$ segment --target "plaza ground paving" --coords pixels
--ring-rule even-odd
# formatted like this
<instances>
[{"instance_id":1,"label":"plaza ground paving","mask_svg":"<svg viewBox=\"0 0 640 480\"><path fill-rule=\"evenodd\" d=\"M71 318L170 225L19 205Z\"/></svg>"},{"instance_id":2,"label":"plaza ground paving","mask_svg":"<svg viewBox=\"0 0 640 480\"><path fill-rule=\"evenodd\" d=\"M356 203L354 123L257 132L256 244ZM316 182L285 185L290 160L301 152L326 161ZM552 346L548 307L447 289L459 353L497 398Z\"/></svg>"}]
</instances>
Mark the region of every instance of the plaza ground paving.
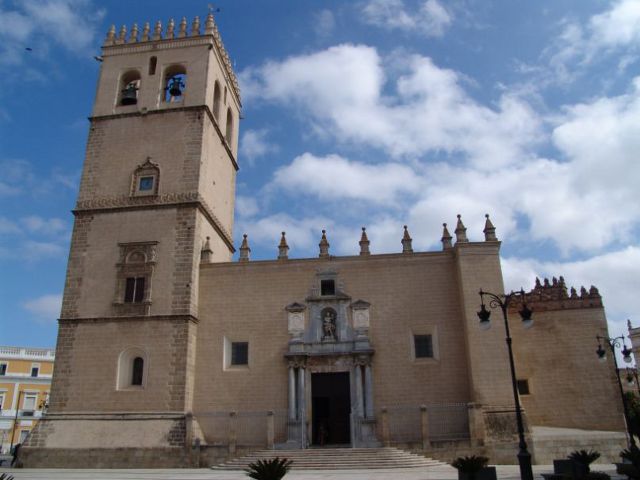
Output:
<instances>
[{"instance_id":1,"label":"plaza ground paving","mask_svg":"<svg viewBox=\"0 0 640 480\"><path fill-rule=\"evenodd\" d=\"M249 479L243 471L214 471L210 469L68 469L11 469L0 467L0 473L5 472L14 476L16 480L232 480ZM422 480L458 480L457 470L448 465L430 467L370 470L310 470L290 471L283 480ZM497 475L499 480L516 480L520 478L518 466L510 465L497 465ZM594 464L591 470L607 472L613 480L622 480L626 478L617 474L613 464ZM553 467L548 465L537 465L533 467L535 480L543 480L541 474L553 472Z\"/></svg>"}]
</instances>

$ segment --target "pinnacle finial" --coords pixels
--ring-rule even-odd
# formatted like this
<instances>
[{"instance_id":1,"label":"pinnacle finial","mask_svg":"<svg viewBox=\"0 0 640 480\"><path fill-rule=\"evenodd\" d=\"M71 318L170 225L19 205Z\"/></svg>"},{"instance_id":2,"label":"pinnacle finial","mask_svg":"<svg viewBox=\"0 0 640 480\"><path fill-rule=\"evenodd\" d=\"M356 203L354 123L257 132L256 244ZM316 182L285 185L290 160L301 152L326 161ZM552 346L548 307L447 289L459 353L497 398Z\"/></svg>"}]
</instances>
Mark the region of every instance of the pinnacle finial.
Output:
<instances>
[{"instance_id":1,"label":"pinnacle finial","mask_svg":"<svg viewBox=\"0 0 640 480\"><path fill-rule=\"evenodd\" d=\"M210 11L207 16L205 23L205 34L206 34L210 35L214 33L214 24L215 26L213 13Z\"/></svg>"},{"instance_id":2,"label":"pinnacle finial","mask_svg":"<svg viewBox=\"0 0 640 480\"><path fill-rule=\"evenodd\" d=\"M154 29L153 40L161 40L162 38L162 24L160 20L158 20L155 25Z\"/></svg>"},{"instance_id":3,"label":"pinnacle finial","mask_svg":"<svg viewBox=\"0 0 640 480\"><path fill-rule=\"evenodd\" d=\"M413 253L412 244L412 239L408 231L408 229L407 225L403 225L404 230L403 235L401 242L402 246L402 253L404 254L408 254Z\"/></svg>"},{"instance_id":4,"label":"pinnacle finial","mask_svg":"<svg viewBox=\"0 0 640 480\"><path fill-rule=\"evenodd\" d=\"M485 214L486 219L485 224L485 226L483 232L485 235L485 241L497 241L497 238L495 233L496 229L494 225L492 223L489 217L489 214Z\"/></svg>"},{"instance_id":5,"label":"pinnacle finial","mask_svg":"<svg viewBox=\"0 0 640 480\"><path fill-rule=\"evenodd\" d=\"M171 18L168 23L167 25L166 34L165 38L170 39L174 38L174 35L175 23L173 18Z\"/></svg>"},{"instance_id":6,"label":"pinnacle finial","mask_svg":"<svg viewBox=\"0 0 640 480\"><path fill-rule=\"evenodd\" d=\"M211 257L213 252L210 246L210 238L211 237L207 236L203 247L201 250L201 263L211 263Z\"/></svg>"},{"instance_id":7,"label":"pinnacle finial","mask_svg":"<svg viewBox=\"0 0 640 480\"><path fill-rule=\"evenodd\" d=\"M447 250L452 248L452 237L447 227L447 223L443 223L443 231L441 241L443 246L443 250Z\"/></svg>"},{"instance_id":8,"label":"pinnacle finial","mask_svg":"<svg viewBox=\"0 0 640 480\"><path fill-rule=\"evenodd\" d=\"M149 22L145 22L142 33L142 40L143 42L151 40L150 39L150 26Z\"/></svg>"},{"instance_id":9,"label":"pinnacle finial","mask_svg":"<svg viewBox=\"0 0 640 480\"><path fill-rule=\"evenodd\" d=\"M370 242L368 239L366 232L366 228L362 226L362 231L361 238L359 242L360 248L360 255L363 256L370 255L370 251L369 248Z\"/></svg>"},{"instance_id":10,"label":"pinnacle finial","mask_svg":"<svg viewBox=\"0 0 640 480\"><path fill-rule=\"evenodd\" d=\"M131 31L129 37L128 43L137 43L138 41L138 33L139 31L137 23L133 23Z\"/></svg>"},{"instance_id":11,"label":"pinnacle finial","mask_svg":"<svg viewBox=\"0 0 640 480\"><path fill-rule=\"evenodd\" d=\"M122 44L126 42L126 36L127 30L126 25L122 25L121 29L120 30L119 35L116 41L117 44Z\"/></svg>"},{"instance_id":12,"label":"pinnacle finial","mask_svg":"<svg viewBox=\"0 0 640 480\"><path fill-rule=\"evenodd\" d=\"M104 45L112 45L115 43L116 29L116 28L114 24L112 24L107 33L107 35L105 39Z\"/></svg>"},{"instance_id":13,"label":"pinnacle finial","mask_svg":"<svg viewBox=\"0 0 640 480\"><path fill-rule=\"evenodd\" d=\"M633 328L631 323L630 319L627 319L627 326L629 331Z\"/></svg>"},{"instance_id":14,"label":"pinnacle finial","mask_svg":"<svg viewBox=\"0 0 640 480\"><path fill-rule=\"evenodd\" d=\"M319 257L329 257L329 249L330 245L327 239L325 230L322 230L322 236L319 245L320 250Z\"/></svg>"},{"instance_id":15,"label":"pinnacle finial","mask_svg":"<svg viewBox=\"0 0 640 480\"><path fill-rule=\"evenodd\" d=\"M286 240L285 234L284 230L281 234L281 237L280 242L278 246L279 253L278 255L278 259L284 260L288 259L288 253L289 247Z\"/></svg>"},{"instance_id":16,"label":"pinnacle finial","mask_svg":"<svg viewBox=\"0 0 640 480\"><path fill-rule=\"evenodd\" d=\"M187 33L187 21L186 17L182 17L179 27L178 37L181 38L186 37Z\"/></svg>"},{"instance_id":17,"label":"pinnacle finial","mask_svg":"<svg viewBox=\"0 0 640 480\"><path fill-rule=\"evenodd\" d=\"M192 24L191 29L191 36L196 36L200 35L200 20L198 16L196 16Z\"/></svg>"},{"instance_id":18,"label":"pinnacle finial","mask_svg":"<svg viewBox=\"0 0 640 480\"><path fill-rule=\"evenodd\" d=\"M461 215L459 213L457 216L457 223L455 231L456 239L456 243L464 243L468 242L468 239L466 234L466 230L467 230L463 223L461 219Z\"/></svg>"},{"instance_id":19,"label":"pinnacle finial","mask_svg":"<svg viewBox=\"0 0 640 480\"><path fill-rule=\"evenodd\" d=\"M239 259L240 262L245 262L249 261L249 255L251 251L251 250L249 246L247 238L247 234L243 234L243 240L239 250L240 250L240 254Z\"/></svg>"}]
</instances>

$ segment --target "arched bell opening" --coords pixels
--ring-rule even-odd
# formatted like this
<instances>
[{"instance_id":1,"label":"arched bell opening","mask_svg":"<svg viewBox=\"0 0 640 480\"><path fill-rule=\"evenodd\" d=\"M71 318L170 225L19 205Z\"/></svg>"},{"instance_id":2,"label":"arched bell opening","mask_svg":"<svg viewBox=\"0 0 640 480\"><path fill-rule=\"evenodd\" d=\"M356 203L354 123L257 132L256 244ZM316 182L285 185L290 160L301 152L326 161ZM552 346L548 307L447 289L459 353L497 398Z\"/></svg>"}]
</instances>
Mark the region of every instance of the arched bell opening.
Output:
<instances>
[{"instance_id":1,"label":"arched bell opening","mask_svg":"<svg viewBox=\"0 0 640 480\"><path fill-rule=\"evenodd\" d=\"M174 65L167 68L165 71L163 86L164 84L164 101L168 103L173 103L183 101L187 85L187 75L186 68L181 65Z\"/></svg>"},{"instance_id":2,"label":"arched bell opening","mask_svg":"<svg viewBox=\"0 0 640 480\"><path fill-rule=\"evenodd\" d=\"M139 91L141 82L141 74L136 70L132 70L123 74L120 81L119 97L118 104L122 106L133 105L137 104Z\"/></svg>"},{"instance_id":3,"label":"arched bell opening","mask_svg":"<svg viewBox=\"0 0 640 480\"><path fill-rule=\"evenodd\" d=\"M221 121L220 120L220 112L221 92L220 83L216 79L214 86L213 110L213 114L217 122Z\"/></svg>"}]
</instances>

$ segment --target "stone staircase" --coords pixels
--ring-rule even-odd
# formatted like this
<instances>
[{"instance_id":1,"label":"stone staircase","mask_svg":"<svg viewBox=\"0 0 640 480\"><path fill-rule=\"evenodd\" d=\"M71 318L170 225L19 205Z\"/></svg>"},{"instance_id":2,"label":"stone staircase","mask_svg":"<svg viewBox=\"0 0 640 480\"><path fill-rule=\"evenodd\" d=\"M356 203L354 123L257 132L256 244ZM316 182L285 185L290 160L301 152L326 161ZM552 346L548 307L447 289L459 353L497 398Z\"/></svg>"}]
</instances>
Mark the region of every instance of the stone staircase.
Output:
<instances>
[{"instance_id":1,"label":"stone staircase","mask_svg":"<svg viewBox=\"0 0 640 480\"><path fill-rule=\"evenodd\" d=\"M355 469L387 469L444 466L445 463L390 447L382 448L314 448L302 450L259 450L242 457L231 459L224 463L210 468L217 470L243 470L251 463L261 459L266 459L278 457L293 460L292 469L297 470L332 470Z\"/></svg>"}]
</instances>

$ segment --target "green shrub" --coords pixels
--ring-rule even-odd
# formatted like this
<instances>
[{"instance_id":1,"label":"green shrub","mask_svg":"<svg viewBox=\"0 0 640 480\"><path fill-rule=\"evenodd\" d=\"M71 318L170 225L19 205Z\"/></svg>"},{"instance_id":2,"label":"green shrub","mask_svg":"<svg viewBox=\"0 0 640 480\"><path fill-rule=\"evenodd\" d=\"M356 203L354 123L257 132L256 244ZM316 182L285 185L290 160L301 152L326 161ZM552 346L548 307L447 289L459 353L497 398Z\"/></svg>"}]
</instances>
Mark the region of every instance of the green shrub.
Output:
<instances>
[{"instance_id":1,"label":"green shrub","mask_svg":"<svg viewBox=\"0 0 640 480\"><path fill-rule=\"evenodd\" d=\"M627 460L633 464L636 468L640 469L640 449L636 445L632 445L629 449L625 449L620 453L620 457L625 460Z\"/></svg>"},{"instance_id":2,"label":"green shrub","mask_svg":"<svg viewBox=\"0 0 640 480\"><path fill-rule=\"evenodd\" d=\"M571 460L582 465L586 468L586 473L589 473L590 471L589 465L599 458L601 457L600 453L594 450L588 450L590 451L583 450L579 450L571 453L568 457Z\"/></svg>"},{"instance_id":3,"label":"green shrub","mask_svg":"<svg viewBox=\"0 0 640 480\"><path fill-rule=\"evenodd\" d=\"M248 465L248 469L245 470L246 474L251 478L258 480L279 480L283 478L289 470L293 461L283 458L276 457L276 458L265 460L259 460Z\"/></svg>"},{"instance_id":4,"label":"green shrub","mask_svg":"<svg viewBox=\"0 0 640 480\"><path fill-rule=\"evenodd\" d=\"M483 468L487 466L489 459L483 456L479 456L471 455L473 456L458 457L452 462L452 466L461 472L469 475L473 475L478 472Z\"/></svg>"}]
</instances>

